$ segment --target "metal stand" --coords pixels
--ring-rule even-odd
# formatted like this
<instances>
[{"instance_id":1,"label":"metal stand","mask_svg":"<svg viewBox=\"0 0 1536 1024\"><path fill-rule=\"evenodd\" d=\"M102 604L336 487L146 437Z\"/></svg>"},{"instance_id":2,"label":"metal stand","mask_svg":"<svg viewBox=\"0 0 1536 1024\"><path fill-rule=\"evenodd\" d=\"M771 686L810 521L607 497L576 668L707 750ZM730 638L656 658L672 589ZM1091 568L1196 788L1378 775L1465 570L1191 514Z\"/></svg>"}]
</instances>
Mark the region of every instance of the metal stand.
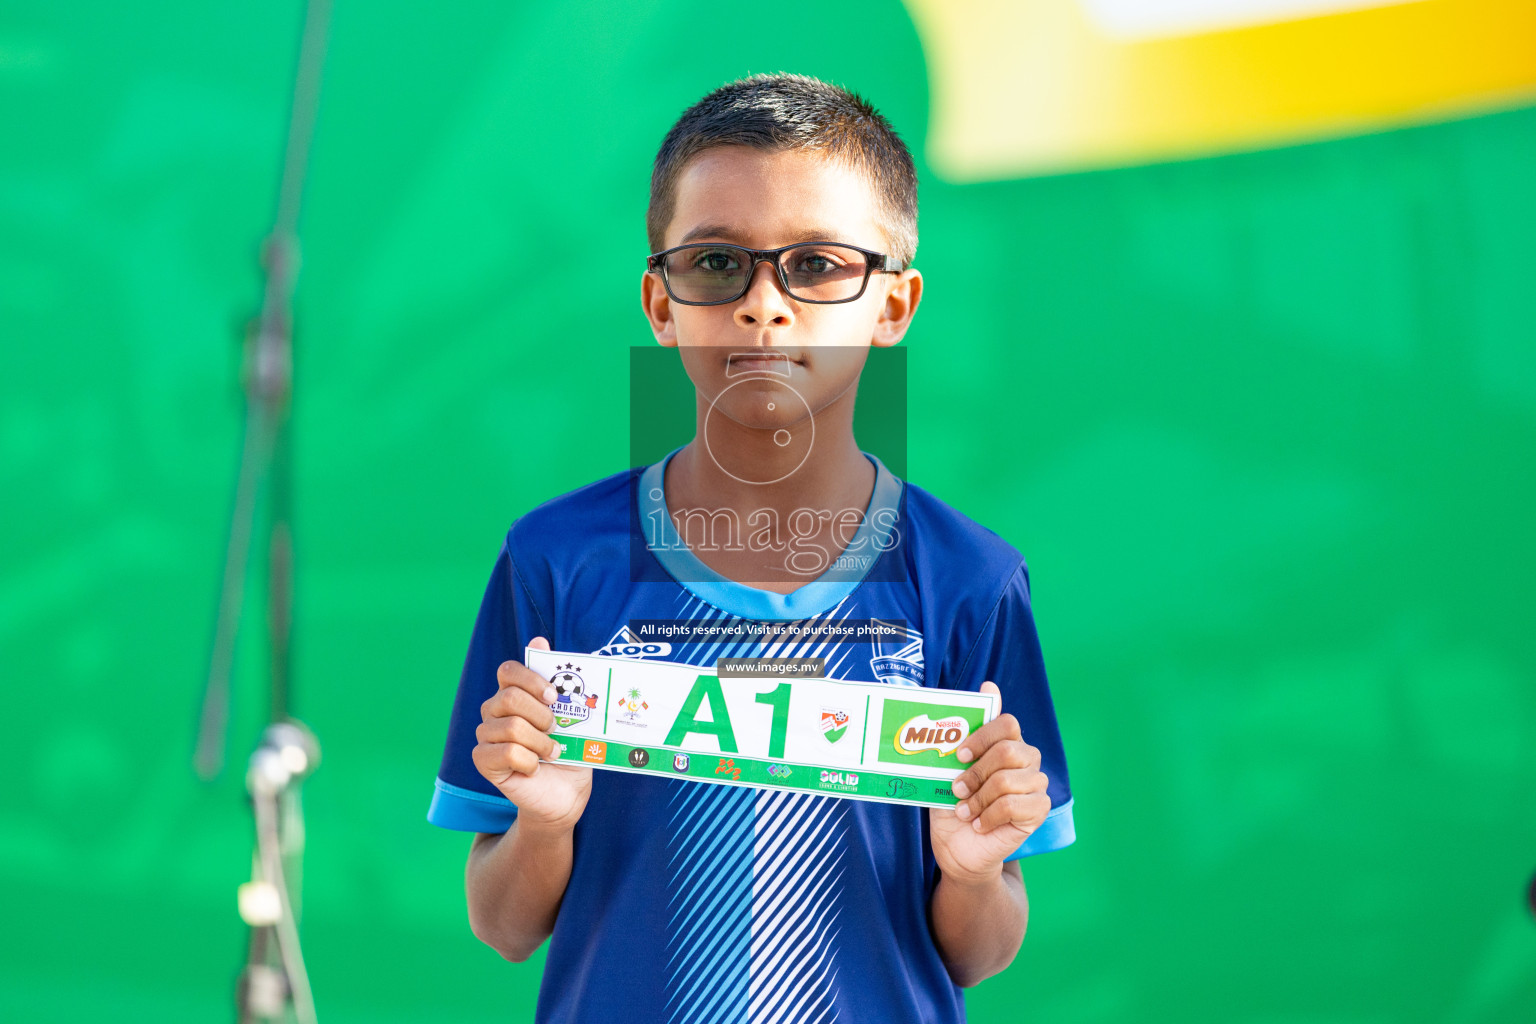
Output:
<instances>
[{"instance_id":1,"label":"metal stand","mask_svg":"<svg viewBox=\"0 0 1536 1024\"><path fill-rule=\"evenodd\" d=\"M237 987L237 1017L240 1022L287 1020L289 1007L300 1024L315 1024L315 1011L298 939L299 877L304 837L299 781L318 765L319 747L312 734L289 716L290 696L293 555L291 501L292 296L298 268L297 228L330 15L330 0L310 0L306 7L275 224L260 253L264 280L261 308L246 335L243 374L246 417L207 684L203 698L194 767L205 781L218 777L224 765L232 672L251 546L258 522L257 507L266 498L260 540L267 557L270 722L249 762L246 780L254 814L255 836L251 882L239 887L240 914L250 927L246 964Z\"/></svg>"},{"instance_id":2,"label":"metal stand","mask_svg":"<svg viewBox=\"0 0 1536 1024\"><path fill-rule=\"evenodd\" d=\"M239 886L238 903L241 916L250 927L246 962L237 986L237 1019L240 1024L285 1019L290 1004L298 1024L315 1024L316 1016L310 986L297 934L299 875L303 844L303 821L298 782L318 765L318 746L310 732L295 722L271 724L250 761L246 780L254 811L256 840L251 881Z\"/></svg>"}]
</instances>

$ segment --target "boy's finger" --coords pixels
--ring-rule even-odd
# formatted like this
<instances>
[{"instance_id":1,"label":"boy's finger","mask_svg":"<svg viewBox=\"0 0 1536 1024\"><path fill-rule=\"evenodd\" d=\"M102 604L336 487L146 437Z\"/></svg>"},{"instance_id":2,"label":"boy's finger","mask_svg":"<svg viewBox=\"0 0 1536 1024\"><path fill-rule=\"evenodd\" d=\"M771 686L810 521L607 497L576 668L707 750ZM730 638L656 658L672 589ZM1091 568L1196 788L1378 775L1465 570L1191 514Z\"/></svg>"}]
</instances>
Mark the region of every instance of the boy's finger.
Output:
<instances>
[{"instance_id":1,"label":"boy's finger","mask_svg":"<svg viewBox=\"0 0 1536 1024\"><path fill-rule=\"evenodd\" d=\"M1005 825L1012 824L1032 833L1044 820L1050 809L1049 797L1041 793L1025 794L1007 794L990 804L972 826L979 832L985 833Z\"/></svg>"},{"instance_id":2,"label":"boy's finger","mask_svg":"<svg viewBox=\"0 0 1536 1024\"><path fill-rule=\"evenodd\" d=\"M499 691L482 704L482 721L518 717L528 720L533 726L547 733L554 725L554 716L548 702L540 695L536 696L520 686L513 686ZM551 691L547 697L553 701L554 695Z\"/></svg>"},{"instance_id":3,"label":"boy's finger","mask_svg":"<svg viewBox=\"0 0 1536 1024\"><path fill-rule=\"evenodd\" d=\"M963 819L982 817L991 805L1010 796L1044 794L1048 788L1048 778L1042 771L1027 769L1011 769L996 772L971 796L957 805L956 812Z\"/></svg>"},{"instance_id":4,"label":"boy's finger","mask_svg":"<svg viewBox=\"0 0 1536 1024\"><path fill-rule=\"evenodd\" d=\"M986 748L996 741L996 732L1000 729L1006 732L1008 727L1007 722L998 727L997 722L1003 717L1000 713L998 718L977 730L977 734L972 735L956 754L963 763L968 763L980 757ZM983 681L979 688L979 693L1000 695L1000 689L993 681ZM997 707L1001 713L1001 702Z\"/></svg>"},{"instance_id":5,"label":"boy's finger","mask_svg":"<svg viewBox=\"0 0 1536 1024\"><path fill-rule=\"evenodd\" d=\"M989 747L979 760L957 778L952 786L955 794L963 799L970 797L980 791L995 772L1008 769L1039 769L1041 762L1041 754L1039 750L1021 740L1015 739L997 743Z\"/></svg>"},{"instance_id":6,"label":"boy's finger","mask_svg":"<svg viewBox=\"0 0 1536 1024\"><path fill-rule=\"evenodd\" d=\"M476 729L476 741L484 744L515 743L540 753L541 757L553 757L558 751L558 744L548 734L523 717L501 717L483 721Z\"/></svg>"},{"instance_id":7,"label":"boy's finger","mask_svg":"<svg viewBox=\"0 0 1536 1024\"><path fill-rule=\"evenodd\" d=\"M472 752L472 758L481 772L489 778L509 771L532 776L539 766L539 760L535 752L519 744L512 743L479 744Z\"/></svg>"},{"instance_id":8,"label":"boy's finger","mask_svg":"<svg viewBox=\"0 0 1536 1024\"><path fill-rule=\"evenodd\" d=\"M504 690L514 687L524 690L547 703L554 702L556 695L549 681L519 662L510 660L499 665L497 672L498 690Z\"/></svg>"},{"instance_id":9,"label":"boy's finger","mask_svg":"<svg viewBox=\"0 0 1536 1024\"><path fill-rule=\"evenodd\" d=\"M981 758L989 748L1000 741L1021 739L1019 721L1010 713L1003 713L968 736L957 751L957 758L964 764L968 764Z\"/></svg>"}]
</instances>

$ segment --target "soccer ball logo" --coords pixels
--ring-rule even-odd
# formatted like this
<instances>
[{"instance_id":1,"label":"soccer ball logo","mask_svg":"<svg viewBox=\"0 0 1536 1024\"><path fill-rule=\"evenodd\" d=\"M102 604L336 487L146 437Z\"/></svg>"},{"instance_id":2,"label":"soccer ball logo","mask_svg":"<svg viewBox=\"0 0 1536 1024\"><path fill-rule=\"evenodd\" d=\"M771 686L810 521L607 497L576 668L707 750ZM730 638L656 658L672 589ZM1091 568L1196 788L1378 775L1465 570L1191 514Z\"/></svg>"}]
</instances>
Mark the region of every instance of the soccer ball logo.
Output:
<instances>
[{"instance_id":1,"label":"soccer ball logo","mask_svg":"<svg viewBox=\"0 0 1536 1024\"><path fill-rule=\"evenodd\" d=\"M574 666L567 664L551 679L557 694L557 704L566 705L579 704L589 709L597 706L597 695L586 693L586 684L579 674L573 670Z\"/></svg>"},{"instance_id":2,"label":"soccer ball logo","mask_svg":"<svg viewBox=\"0 0 1536 1024\"><path fill-rule=\"evenodd\" d=\"M550 681L557 695L552 707L557 723L564 728L586 720L598 704L599 694L591 692L574 663L567 663L557 667Z\"/></svg>"},{"instance_id":3,"label":"soccer ball logo","mask_svg":"<svg viewBox=\"0 0 1536 1024\"><path fill-rule=\"evenodd\" d=\"M823 708L821 716L821 730L824 737L829 743L834 743L841 739L846 732L849 720L849 713L844 709Z\"/></svg>"}]
</instances>

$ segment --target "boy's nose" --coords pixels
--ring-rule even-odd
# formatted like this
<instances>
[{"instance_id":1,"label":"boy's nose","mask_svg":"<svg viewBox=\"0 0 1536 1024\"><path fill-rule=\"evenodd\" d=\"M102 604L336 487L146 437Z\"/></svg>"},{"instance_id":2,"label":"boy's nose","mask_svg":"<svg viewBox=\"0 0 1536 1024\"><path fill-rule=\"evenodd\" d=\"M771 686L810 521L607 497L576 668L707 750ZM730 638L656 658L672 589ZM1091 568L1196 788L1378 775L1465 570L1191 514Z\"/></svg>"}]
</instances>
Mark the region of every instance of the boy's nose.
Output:
<instances>
[{"instance_id":1,"label":"boy's nose","mask_svg":"<svg viewBox=\"0 0 1536 1024\"><path fill-rule=\"evenodd\" d=\"M794 315L789 299L781 289L776 268L766 261L755 266L747 292L738 303L734 312L734 318L739 325L745 327L760 325L789 326L793 321Z\"/></svg>"}]
</instances>

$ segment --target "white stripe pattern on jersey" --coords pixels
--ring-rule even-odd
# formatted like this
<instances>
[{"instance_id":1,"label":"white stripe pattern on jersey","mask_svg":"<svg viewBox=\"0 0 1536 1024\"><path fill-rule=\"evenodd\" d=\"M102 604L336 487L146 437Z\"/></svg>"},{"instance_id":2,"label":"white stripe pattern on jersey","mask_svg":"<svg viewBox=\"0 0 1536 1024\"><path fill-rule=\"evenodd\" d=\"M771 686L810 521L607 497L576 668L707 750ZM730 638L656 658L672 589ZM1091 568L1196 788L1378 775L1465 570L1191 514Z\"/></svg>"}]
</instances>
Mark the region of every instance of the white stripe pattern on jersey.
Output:
<instances>
[{"instance_id":1,"label":"white stripe pattern on jersey","mask_svg":"<svg viewBox=\"0 0 1536 1024\"><path fill-rule=\"evenodd\" d=\"M749 1021L827 1024L837 1018L837 939L840 928L846 802L808 794L699 784L681 786L671 803L669 882L668 1001L670 1024ZM828 658L826 674L834 677L847 659L850 645L814 639L765 645L753 642L713 643L698 646L686 662L706 668L720 657ZM691 595L683 600L678 619L725 620L736 618ZM846 599L808 622L836 622Z\"/></svg>"},{"instance_id":2,"label":"white stripe pattern on jersey","mask_svg":"<svg viewBox=\"0 0 1536 1024\"><path fill-rule=\"evenodd\" d=\"M787 791L758 791L756 795L748 1020L754 1022L804 1022L836 1020L837 972L836 941L840 928L846 802L831 798Z\"/></svg>"}]
</instances>

